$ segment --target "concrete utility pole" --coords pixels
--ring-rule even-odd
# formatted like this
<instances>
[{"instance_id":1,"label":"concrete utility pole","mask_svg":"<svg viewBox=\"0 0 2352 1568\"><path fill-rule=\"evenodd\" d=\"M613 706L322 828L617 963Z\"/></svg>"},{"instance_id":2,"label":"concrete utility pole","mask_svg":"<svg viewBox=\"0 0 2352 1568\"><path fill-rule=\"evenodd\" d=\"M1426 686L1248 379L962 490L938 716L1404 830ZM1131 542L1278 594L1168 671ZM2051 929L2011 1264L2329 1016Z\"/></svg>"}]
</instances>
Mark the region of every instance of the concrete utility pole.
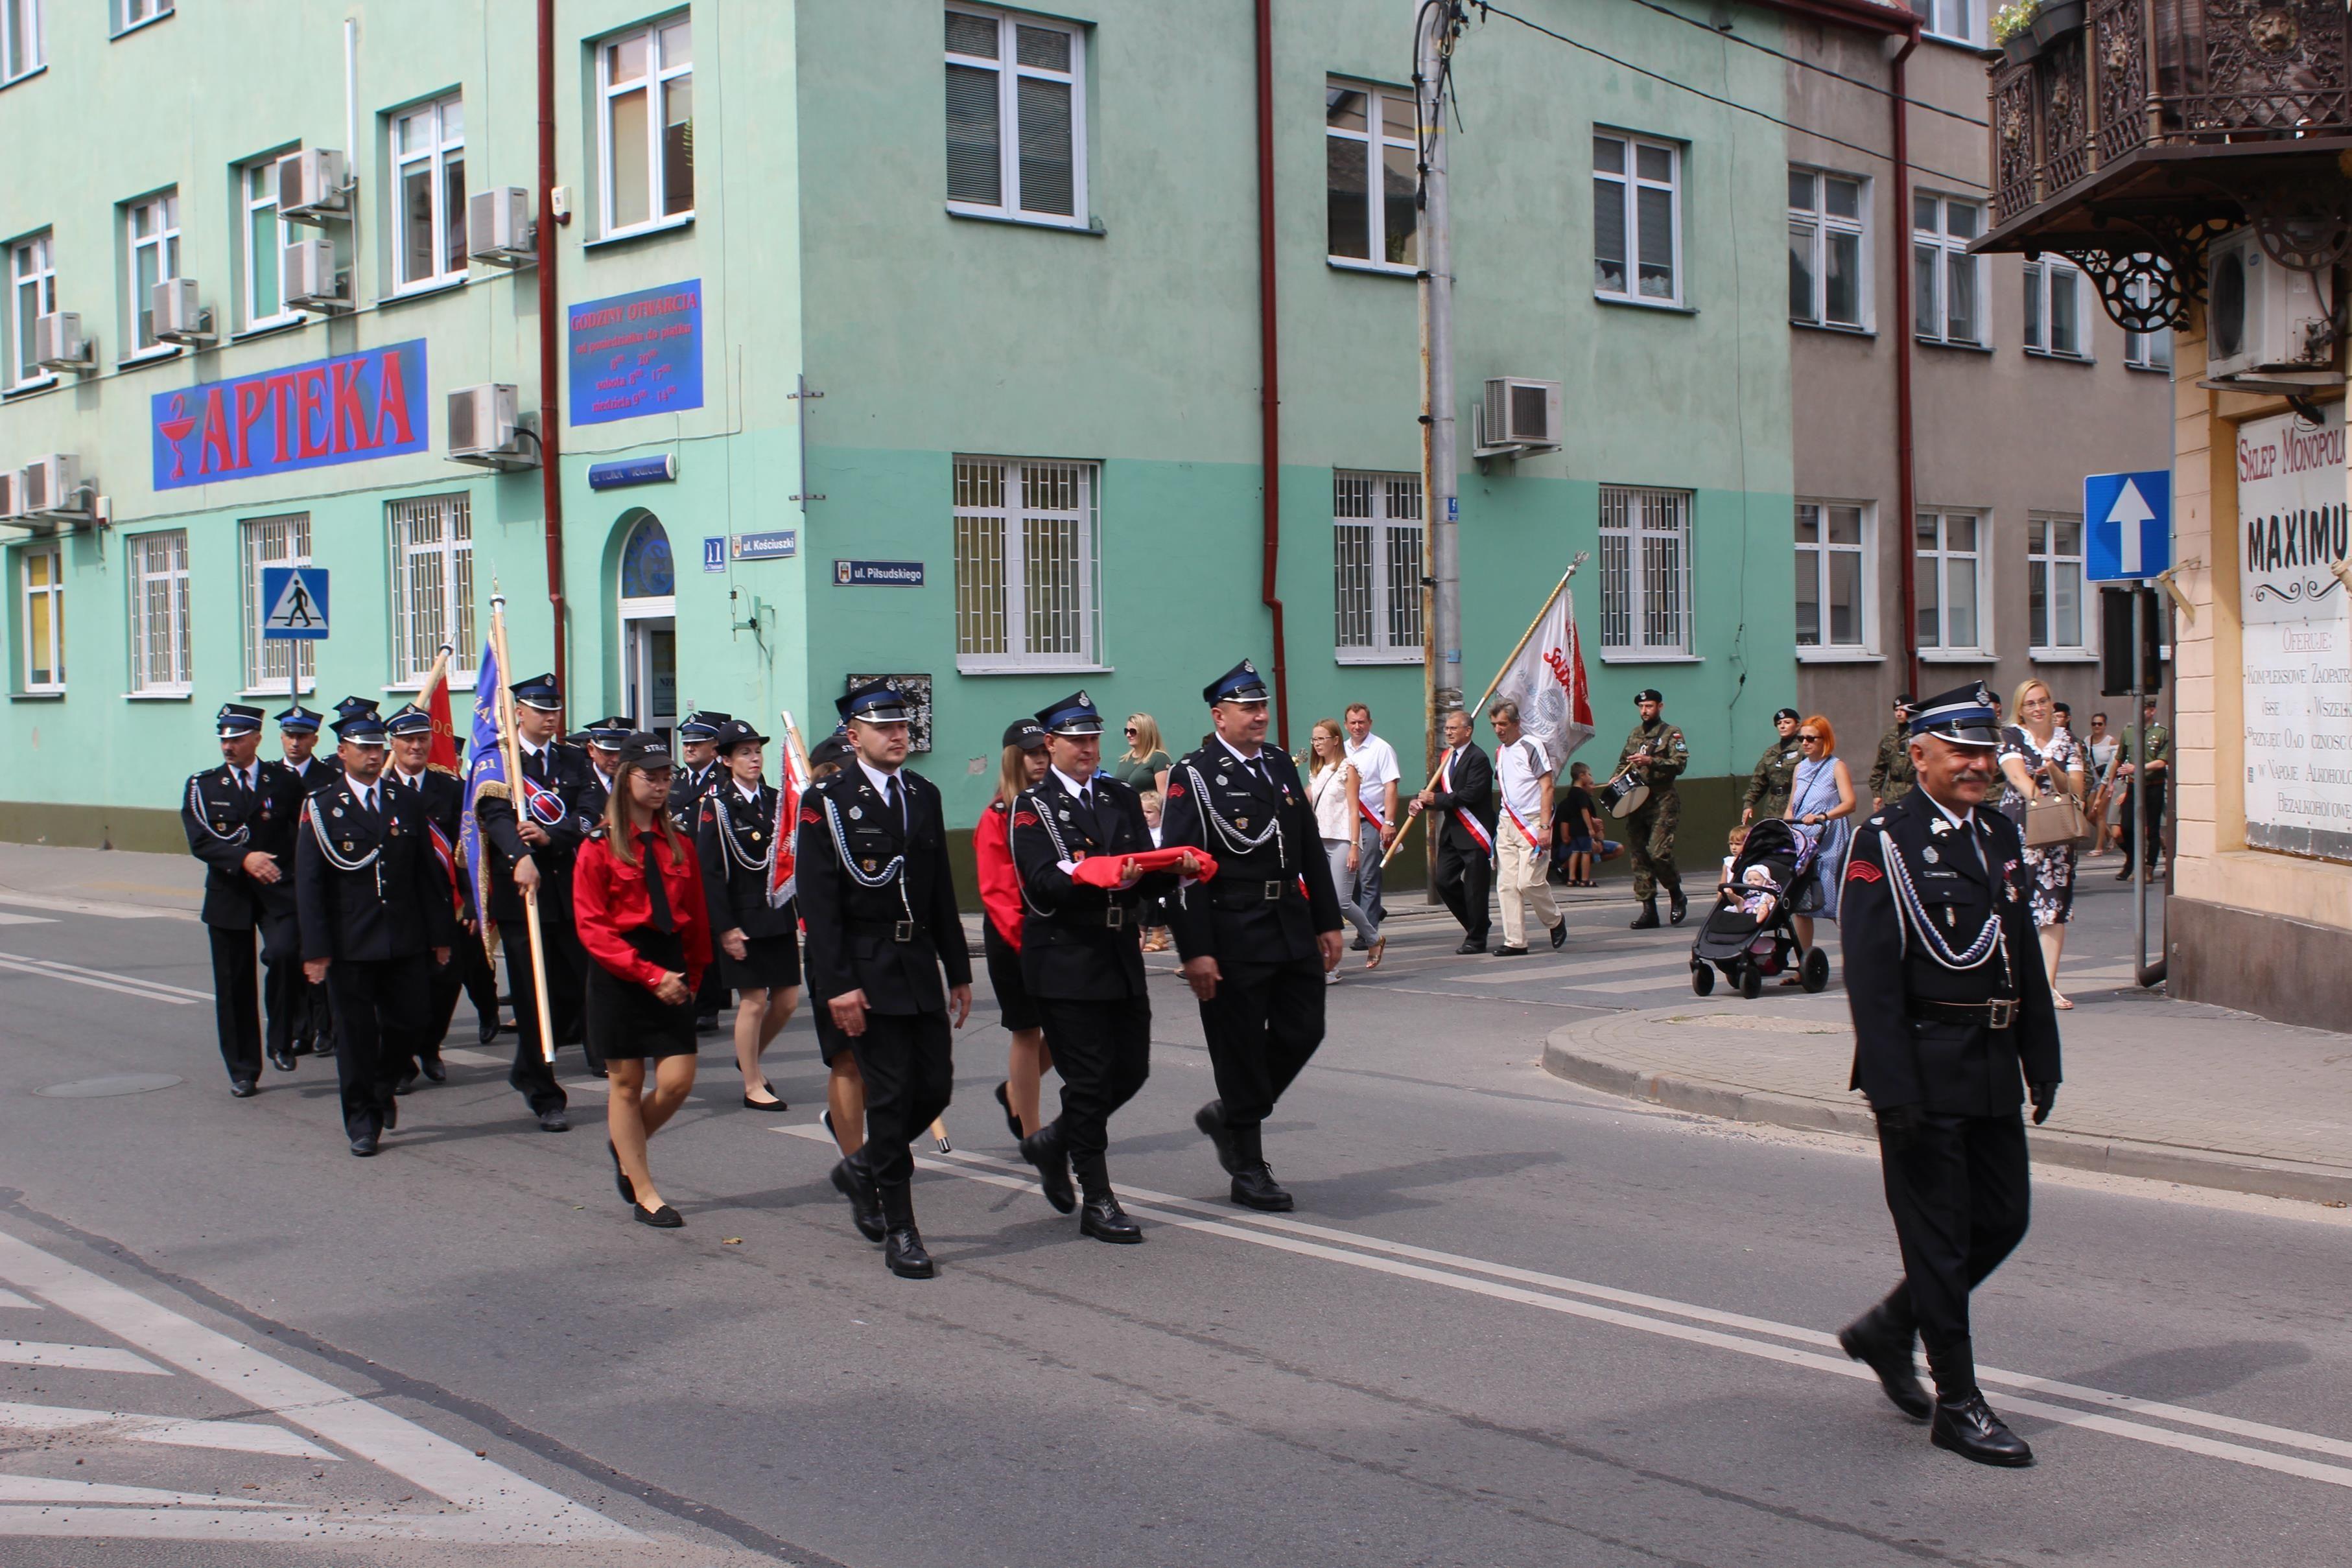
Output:
<instances>
[{"instance_id":1,"label":"concrete utility pole","mask_svg":"<svg viewBox=\"0 0 2352 1568\"><path fill-rule=\"evenodd\" d=\"M1450 56L1465 23L1462 0L1423 0L1416 23L1414 83L1420 124L1420 234L1423 263L1419 277L1423 374L1422 409L1428 623L1424 634L1425 684L1429 699L1428 759L1433 768L1440 715L1462 703L1456 421L1453 349L1451 238L1445 134Z\"/></svg>"}]
</instances>

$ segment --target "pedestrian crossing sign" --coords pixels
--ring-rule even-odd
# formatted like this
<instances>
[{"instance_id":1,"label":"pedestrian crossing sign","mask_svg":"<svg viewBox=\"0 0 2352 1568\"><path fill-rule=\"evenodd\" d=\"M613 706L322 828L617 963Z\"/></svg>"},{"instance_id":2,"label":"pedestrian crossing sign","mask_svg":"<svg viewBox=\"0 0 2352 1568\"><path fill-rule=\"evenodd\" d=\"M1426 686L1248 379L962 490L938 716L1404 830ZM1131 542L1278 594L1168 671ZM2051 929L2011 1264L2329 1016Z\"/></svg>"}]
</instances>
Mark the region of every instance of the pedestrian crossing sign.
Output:
<instances>
[{"instance_id":1,"label":"pedestrian crossing sign","mask_svg":"<svg viewBox=\"0 0 2352 1568\"><path fill-rule=\"evenodd\" d=\"M329 635L329 574L325 570L310 566L263 568L261 601L267 607L262 633L265 639L297 640L325 640Z\"/></svg>"}]
</instances>

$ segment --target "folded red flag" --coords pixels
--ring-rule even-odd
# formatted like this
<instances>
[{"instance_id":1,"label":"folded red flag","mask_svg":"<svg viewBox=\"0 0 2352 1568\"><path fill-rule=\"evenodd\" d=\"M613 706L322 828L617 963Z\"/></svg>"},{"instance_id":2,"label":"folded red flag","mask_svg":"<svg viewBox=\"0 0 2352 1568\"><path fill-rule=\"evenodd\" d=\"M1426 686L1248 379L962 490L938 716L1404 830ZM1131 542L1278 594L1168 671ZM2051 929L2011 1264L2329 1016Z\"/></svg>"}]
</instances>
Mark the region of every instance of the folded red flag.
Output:
<instances>
[{"instance_id":1,"label":"folded red flag","mask_svg":"<svg viewBox=\"0 0 2352 1568\"><path fill-rule=\"evenodd\" d=\"M1116 888L1121 881L1120 869L1127 861L1132 860L1143 873L1178 870L1183 856L1191 853L1203 869L1196 881L1211 881L1216 873L1215 861L1202 850L1171 847L1136 852L1128 855L1104 854L1090 857L1078 862L1072 873L1073 880L1084 885L1108 889Z\"/></svg>"}]
</instances>

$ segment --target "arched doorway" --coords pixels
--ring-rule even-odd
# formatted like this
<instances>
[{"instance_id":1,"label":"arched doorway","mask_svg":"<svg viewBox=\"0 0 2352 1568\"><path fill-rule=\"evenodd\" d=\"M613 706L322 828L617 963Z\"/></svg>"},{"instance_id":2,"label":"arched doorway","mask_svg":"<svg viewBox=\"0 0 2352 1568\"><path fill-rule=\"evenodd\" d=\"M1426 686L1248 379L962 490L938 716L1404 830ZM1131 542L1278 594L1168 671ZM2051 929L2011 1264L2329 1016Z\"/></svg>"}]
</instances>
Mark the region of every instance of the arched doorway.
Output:
<instances>
[{"instance_id":1,"label":"arched doorway","mask_svg":"<svg viewBox=\"0 0 2352 1568\"><path fill-rule=\"evenodd\" d=\"M622 654L622 693L625 713L642 728L656 732L668 744L677 717L675 614L675 570L668 537L657 517L643 514L630 532L620 551L618 597Z\"/></svg>"}]
</instances>

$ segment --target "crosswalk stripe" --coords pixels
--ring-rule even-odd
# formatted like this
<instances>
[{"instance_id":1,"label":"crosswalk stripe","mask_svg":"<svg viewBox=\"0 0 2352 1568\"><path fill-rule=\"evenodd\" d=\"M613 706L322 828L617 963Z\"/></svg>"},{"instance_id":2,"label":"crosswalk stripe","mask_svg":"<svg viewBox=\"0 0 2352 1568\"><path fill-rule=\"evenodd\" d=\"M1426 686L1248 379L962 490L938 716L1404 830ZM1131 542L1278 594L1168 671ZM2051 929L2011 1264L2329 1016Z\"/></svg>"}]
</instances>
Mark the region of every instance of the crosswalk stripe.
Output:
<instances>
[{"instance_id":1,"label":"crosswalk stripe","mask_svg":"<svg viewBox=\"0 0 2352 1568\"><path fill-rule=\"evenodd\" d=\"M166 1370L126 1349L10 1340L0 1342L0 1363L58 1368L168 1375Z\"/></svg>"},{"instance_id":2,"label":"crosswalk stripe","mask_svg":"<svg viewBox=\"0 0 2352 1568\"><path fill-rule=\"evenodd\" d=\"M0 1429L50 1431L102 1427L115 1429L113 1434L132 1441L263 1454L284 1458L340 1461L341 1457L281 1427L241 1421L191 1419L0 1401Z\"/></svg>"},{"instance_id":3,"label":"crosswalk stripe","mask_svg":"<svg viewBox=\"0 0 2352 1568\"><path fill-rule=\"evenodd\" d=\"M211 994L132 977L10 953L0 953L0 968L179 1005L213 1001Z\"/></svg>"}]
</instances>

